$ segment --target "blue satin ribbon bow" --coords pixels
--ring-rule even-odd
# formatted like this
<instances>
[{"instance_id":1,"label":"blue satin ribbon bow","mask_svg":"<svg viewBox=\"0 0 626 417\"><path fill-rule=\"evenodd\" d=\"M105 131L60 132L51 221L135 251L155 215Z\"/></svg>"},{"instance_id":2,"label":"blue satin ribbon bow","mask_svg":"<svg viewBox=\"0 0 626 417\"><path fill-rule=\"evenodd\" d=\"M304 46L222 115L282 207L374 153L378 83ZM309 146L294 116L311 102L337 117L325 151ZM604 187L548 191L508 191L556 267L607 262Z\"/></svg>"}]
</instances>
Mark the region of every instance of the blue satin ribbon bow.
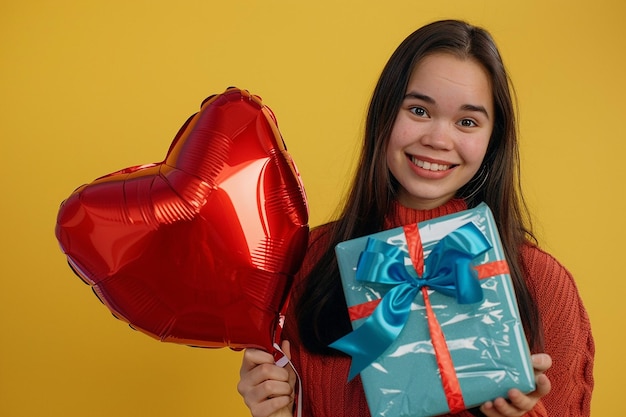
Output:
<instances>
[{"instance_id":1,"label":"blue satin ribbon bow","mask_svg":"<svg viewBox=\"0 0 626 417\"><path fill-rule=\"evenodd\" d=\"M349 381L378 358L397 338L407 321L413 301L422 287L427 287L454 298L460 305L480 302L484 298L476 271L470 266L473 259L489 250L492 246L475 224L470 222L449 233L436 244L429 255L424 261L424 273L421 278L408 272L404 261L407 253L388 243L372 238L368 239L365 250L361 253L356 270L356 280L393 286L383 297L381 301L364 323L352 332L332 343L329 346L353 356L349 375Z\"/></svg>"}]
</instances>

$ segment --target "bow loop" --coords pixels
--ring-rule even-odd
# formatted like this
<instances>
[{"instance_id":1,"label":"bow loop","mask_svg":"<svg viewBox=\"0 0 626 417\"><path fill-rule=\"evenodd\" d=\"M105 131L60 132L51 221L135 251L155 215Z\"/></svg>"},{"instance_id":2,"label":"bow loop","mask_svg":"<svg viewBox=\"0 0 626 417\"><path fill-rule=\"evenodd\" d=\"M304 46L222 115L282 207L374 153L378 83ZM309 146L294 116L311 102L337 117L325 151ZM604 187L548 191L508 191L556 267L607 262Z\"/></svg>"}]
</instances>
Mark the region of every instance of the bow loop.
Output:
<instances>
[{"instance_id":1,"label":"bow loop","mask_svg":"<svg viewBox=\"0 0 626 417\"><path fill-rule=\"evenodd\" d=\"M362 282L368 282L392 285L405 284L409 284L417 278L411 276L405 265L406 252L404 252L398 247L377 239L369 238L367 241L365 250L360 255L356 271L356 280Z\"/></svg>"},{"instance_id":2,"label":"bow loop","mask_svg":"<svg viewBox=\"0 0 626 417\"><path fill-rule=\"evenodd\" d=\"M482 301L483 295L476 273L471 266L473 259L490 249L491 245L474 223L467 223L449 234L439 241L425 260L424 279L428 281L428 287L448 296L454 297L461 304L469 304Z\"/></svg>"}]
</instances>

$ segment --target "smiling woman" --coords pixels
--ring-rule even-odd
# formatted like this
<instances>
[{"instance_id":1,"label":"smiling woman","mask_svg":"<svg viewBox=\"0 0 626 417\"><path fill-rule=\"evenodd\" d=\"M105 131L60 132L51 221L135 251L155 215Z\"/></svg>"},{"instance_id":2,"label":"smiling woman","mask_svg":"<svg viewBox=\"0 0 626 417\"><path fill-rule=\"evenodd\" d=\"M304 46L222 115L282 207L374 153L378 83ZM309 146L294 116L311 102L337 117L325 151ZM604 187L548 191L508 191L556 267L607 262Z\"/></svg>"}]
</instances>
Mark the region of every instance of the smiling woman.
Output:
<instances>
[{"instance_id":1,"label":"smiling woman","mask_svg":"<svg viewBox=\"0 0 626 417\"><path fill-rule=\"evenodd\" d=\"M519 167L516 123L509 79L492 36L485 30L454 19L428 24L407 37L394 52L383 70L373 94L368 113L362 150L354 180L343 210L336 220L312 231L309 249L296 283L285 327L285 345L302 377L304 415L313 417L362 416L370 414L361 380L357 378L346 383L351 359L328 346L352 331L334 250L337 244L362 236L459 212L485 202L494 213L514 287L535 370L535 390L527 394L515 388L507 392L507 399L494 395L479 407L459 412L459 416L485 415L489 417L567 415L573 417L588 416L593 382L594 345L587 314L581 302L571 276L558 262L536 246L533 234L525 221L525 209L517 180ZM255 417L292 415L294 374L275 365L272 355L250 348L243 358L239 391ZM559 326L562 310L570 313L568 326Z\"/></svg>"},{"instance_id":2,"label":"smiling woman","mask_svg":"<svg viewBox=\"0 0 626 417\"><path fill-rule=\"evenodd\" d=\"M0 416L100 417L251 416L236 390L243 351L195 349L157 342L111 318L109 310L87 294L85 285L71 272L52 232L60 202L79 184L138 161L159 162L180 123L209 94L234 85L256 92L273 108L305 184L314 227L332 219L356 166L368 101L385 62L403 38L422 24L443 17L463 18L489 29L499 44L519 100L522 179L538 240L572 272L591 318L598 351L593 366L597 384L593 391L592 416L621 416L621 387L626 368L623 352L626 339L618 318L626 316L626 282L622 278L626 199L620 191L626 182L623 160L626 145L620 126L626 107L626 24L626 2L611 0L560 2L540 0L512 1L497 0L408 2L404 0L368 1L181 1L65 0L31 2L7 0L0 7L1 56L0 75L0 135L3 153L1 266ZM562 308L548 333L565 327L564 341L545 349L569 351L579 336L571 318L580 316L579 308ZM499 173L481 169L462 193L468 201ZM560 395L561 384L571 375L559 365L558 353L548 375L554 386L547 398ZM320 376L318 380L307 377L307 386L326 384L340 396L339 383ZM540 285L541 301L560 296L562 289ZM295 337L290 337L295 356L300 348ZM339 314L324 322L337 327ZM393 103L401 103L407 91L403 89ZM334 376L325 367L319 373ZM333 356L322 359L334 365Z\"/></svg>"}]
</instances>

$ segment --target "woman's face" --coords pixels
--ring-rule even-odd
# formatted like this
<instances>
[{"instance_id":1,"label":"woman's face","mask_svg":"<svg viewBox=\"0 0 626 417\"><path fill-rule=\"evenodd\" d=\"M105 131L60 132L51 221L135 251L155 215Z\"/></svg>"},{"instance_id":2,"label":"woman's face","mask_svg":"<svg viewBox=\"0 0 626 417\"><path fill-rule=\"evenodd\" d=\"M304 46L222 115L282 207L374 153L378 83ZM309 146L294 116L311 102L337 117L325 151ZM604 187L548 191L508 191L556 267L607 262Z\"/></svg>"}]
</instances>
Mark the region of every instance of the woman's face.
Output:
<instances>
[{"instance_id":1,"label":"woman's face","mask_svg":"<svg viewBox=\"0 0 626 417\"><path fill-rule=\"evenodd\" d=\"M416 65L410 77L406 93L392 130L387 149L387 163L390 171L400 184L399 201L405 206L418 209L430 209L445 203L476 174L481 165L488 146L494 123L494 112L491 86L487 72L476 60L462 59L448 53L436 53L426 57Z\"/></svg>"}]
</instances>

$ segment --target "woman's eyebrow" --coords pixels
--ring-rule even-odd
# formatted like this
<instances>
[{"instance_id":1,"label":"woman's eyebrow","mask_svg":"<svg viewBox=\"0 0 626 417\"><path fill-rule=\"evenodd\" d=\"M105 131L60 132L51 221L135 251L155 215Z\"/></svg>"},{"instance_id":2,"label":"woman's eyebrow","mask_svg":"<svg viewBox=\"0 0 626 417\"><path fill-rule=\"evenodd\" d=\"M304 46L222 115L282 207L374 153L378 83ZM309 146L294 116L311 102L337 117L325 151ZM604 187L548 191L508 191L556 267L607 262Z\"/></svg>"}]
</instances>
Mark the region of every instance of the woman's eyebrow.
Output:
<instances>
[{"instance_id":1,"label":"woman's eyebrow","mask_svg":"<svg viewBox=\"0 0 626 417\"><path fill-rule=\"evenodd\" d=\"M436 104L435 99L427 95L416 92L410 92L404 95L404 99L418 99L430 104ZM460 109L466 111L478 112L483 113L489 120L489 115L485 107L481 105L465 104L461 106L460 105Z\"/></svg>"},{"instance_id":2,"label":"woman's eyebrow","mask_svg":"<svg viewBox=\"0 0 626 417\"><path fill-rule=\"evenodd\" d=\"M466 104L461 106L461 110L463 110L483 113L487 119L489 119L489 115L487 111L484 106L478 105Z\"/></svg>"},{"instance_id":3,"label":"woman's eyebrow","mask_svg":"<svg viewBox=\"0 0 626 417\"><path fill-rule=\"evenodd\" d=\"M408 99L412 98L417 99L433 104L435 103L435 100L431 97L420 93L414 92L410 92L406 94L405 93L404 99Z\"/></svg>"}]
</instances>

